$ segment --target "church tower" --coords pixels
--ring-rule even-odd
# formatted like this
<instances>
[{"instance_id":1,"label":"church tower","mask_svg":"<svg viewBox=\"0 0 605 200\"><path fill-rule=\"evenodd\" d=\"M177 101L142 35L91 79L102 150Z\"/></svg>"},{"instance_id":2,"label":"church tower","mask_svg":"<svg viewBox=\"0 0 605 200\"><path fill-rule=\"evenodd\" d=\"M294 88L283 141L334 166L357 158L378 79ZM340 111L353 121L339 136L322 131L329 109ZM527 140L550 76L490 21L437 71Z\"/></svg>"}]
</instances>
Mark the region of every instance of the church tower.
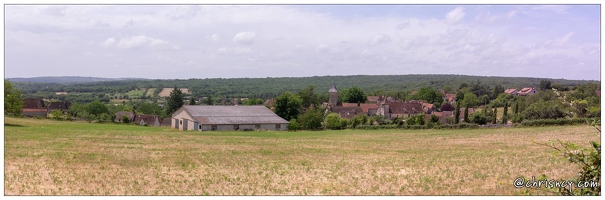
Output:
<instances>
[{"instance_id":1,"label":"church tower","mask_svg":"<svg viewBox=\"0 0 605 200\"><path fill-rule=\"evenodd\" d=\"M329 105L333 107L338 105L338 91L335 86L334 83L331 88L329 90Z\"/></svg>"}]
</instances>

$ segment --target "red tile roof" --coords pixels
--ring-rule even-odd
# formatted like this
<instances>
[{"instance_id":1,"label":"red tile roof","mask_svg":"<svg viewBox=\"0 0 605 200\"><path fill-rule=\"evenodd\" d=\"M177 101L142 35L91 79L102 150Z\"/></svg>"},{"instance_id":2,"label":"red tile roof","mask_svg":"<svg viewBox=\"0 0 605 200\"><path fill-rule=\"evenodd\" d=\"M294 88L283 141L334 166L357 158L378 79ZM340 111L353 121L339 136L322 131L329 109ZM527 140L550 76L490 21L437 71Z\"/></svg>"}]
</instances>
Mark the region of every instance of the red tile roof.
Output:
<instances>
[{"instance_id":1,"label":"red tile roof","mask_svg":"<svg viewBox=\"0 0 605 200\"><path fill-rule=\"evenodd\" d=\"M456 94L446 94L445 96L449 103L450 102L451 102L455 100L456 96Z\"/></svg>"},{"instance_id":2,"label":"red tile roof","mask_svg":"<svg viewBox=\"0 0 605 200\"><path fill-rule=\"evenodd\" d=\"M526 88L524 88L520 90L517 94L522 96L527 95L532 91L533 91L536 89L532 87L531 88L529 87Z\"/></svg>"},{"instance_id":3,"label":"red tile roof","mask_svg":"<svg viewBox=\"0 0 605 200\"><path fill-rule=\"evenodd\" d=\"M390 113L395 114L416 114L424 112L421 103L398 102L391 102L393 103L388 103L389 107Z\"/></svg>"},{"instance_id":4,"label":"red tile roof","mask_svg":"<svg viewBox=\"0 0 605 200\"><path fill-rule=\"evenodd\" d=\"M362 110L362 112L367 114L370 108L371 109L377 109L378 107L378 105L370 103L362 103L364 104L359 104L359 106ZM357 107L357 103L342 103L342 107Z\"/></svg>"},{"instance_id":5,"label":"red tile roof","mask_svg":"<svg viewBox=\"0 0 605 200\"><path fill-rule=\"evenodd\" d=\"M377 102L379 98L379 96L367 96L367 101L370 102Z\"/></svg>"},{"instance_id":6,"label":"red tile roof","mask_svg":"<svg viewBox=\"0 0 605 200\"><path fill-rule=\"evenodd\" d=\"M518 90L515 88L511 88L507 89L503 92L509 94L513 94Z\"/></svg>"}]
</instances>

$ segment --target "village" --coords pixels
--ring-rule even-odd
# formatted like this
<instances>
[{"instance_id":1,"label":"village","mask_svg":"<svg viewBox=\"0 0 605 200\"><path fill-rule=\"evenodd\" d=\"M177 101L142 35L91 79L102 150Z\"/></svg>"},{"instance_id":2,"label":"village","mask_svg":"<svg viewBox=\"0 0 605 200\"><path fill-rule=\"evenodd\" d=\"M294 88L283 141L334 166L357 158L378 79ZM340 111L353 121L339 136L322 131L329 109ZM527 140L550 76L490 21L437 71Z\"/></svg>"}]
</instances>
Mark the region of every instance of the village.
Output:
<instances>
[{"instance_id":1,"label":"village","mask_svg":"<svg viewBox=\"0 0 605 200\"><path fill-rule=\"evenodd\" d=\"M112 118L114 123L134 124L144 126L162 126L182 130L206 131L211 130L287 130L289 122L274 113L275 109L274 104L276 99L272 98L264 101L264 105L249 106L245 105L238 105L236 98L227 105L188 105L184 105L169 117L163 118L158 115L148 114L140 114L135 111L117 111ZM425 100L407 100L403 101L390 96L367 96L364 103L346 103L339 99L339 90L333 85L328 89L329 97L328 102L324 102L318 107L325 109L324 114L335 113L344 119L352 119L356 116L381 116L389 120L399 120L404 124L409 117L422 115L427 122L433 117L437 117L440 124L453 124L455 112L452 105L456 104L456 94L447 93L444 89L439 91L443 97L443 104L450 105L438 107ZM67 101L59 102L46 102L40 98L26 98L22 110L22 115L29 117L52 117L53 113L58 111L67 116L71 103ZM525 96L537 94L538 90L532 86L521 89L511 88L504 90L505 95L514 96ZM476 107L469 107L465 115L467 116L475 112ZM464 116L458 113L459 121L464 121ZM509 120L503 124L510 124ZM202 102L203 98L197 101ZM187 92L187 88L182 89ZM226 102L223 98L222 103Z\"/></svg>"}]
</instances>

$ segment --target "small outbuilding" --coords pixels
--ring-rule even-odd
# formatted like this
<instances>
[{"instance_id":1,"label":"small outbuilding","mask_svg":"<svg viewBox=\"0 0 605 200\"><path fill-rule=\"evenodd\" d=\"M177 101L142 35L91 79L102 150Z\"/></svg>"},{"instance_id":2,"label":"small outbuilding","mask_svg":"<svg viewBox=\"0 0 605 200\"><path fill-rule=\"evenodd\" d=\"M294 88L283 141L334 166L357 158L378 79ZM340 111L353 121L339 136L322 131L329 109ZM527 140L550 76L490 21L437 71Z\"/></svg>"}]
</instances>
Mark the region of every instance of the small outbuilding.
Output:
<instances>
[{"instance_id":1,"label":"small outbuilding","mask_svg":"<svg viewBox=\"0 0 605 200\"><path fill-rule=\"evenodd\" d=\"M183 130L209 131L212 130L287 130L288 122L264 106L229 106L207 105L185 105L175 112L172 116L171 127L176 129Z\"/></svg>"}]
</instances>

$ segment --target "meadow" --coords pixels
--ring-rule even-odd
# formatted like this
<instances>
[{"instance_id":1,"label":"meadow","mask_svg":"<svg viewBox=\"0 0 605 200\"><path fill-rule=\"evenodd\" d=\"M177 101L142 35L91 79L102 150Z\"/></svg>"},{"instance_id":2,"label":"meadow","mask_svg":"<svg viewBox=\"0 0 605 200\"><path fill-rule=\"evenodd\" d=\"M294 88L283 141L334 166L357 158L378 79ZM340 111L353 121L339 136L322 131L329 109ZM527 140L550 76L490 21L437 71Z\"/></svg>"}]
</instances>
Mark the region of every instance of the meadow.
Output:
<instances>
[{"instance_id":1,"label":"meadow","mask_svg":"<svg viewBox=\"0 0 605 200\"><path fill-rule=\"evenodd\" d=\"M533 143L559 139L587 147L590 140L600 140L600 134L588 125L516 128L449 130L354 130L279 132L275 131L247 132L185 132L163 127L147 127L130 125L56 121L5 117L4 138L4 170L5 195L503 195L552 194L537 190L516 189L512 184L514 178L545 175L550 178L572 178L580 169L554 153L553 149Z\"/></svg>"}]
</instances>

